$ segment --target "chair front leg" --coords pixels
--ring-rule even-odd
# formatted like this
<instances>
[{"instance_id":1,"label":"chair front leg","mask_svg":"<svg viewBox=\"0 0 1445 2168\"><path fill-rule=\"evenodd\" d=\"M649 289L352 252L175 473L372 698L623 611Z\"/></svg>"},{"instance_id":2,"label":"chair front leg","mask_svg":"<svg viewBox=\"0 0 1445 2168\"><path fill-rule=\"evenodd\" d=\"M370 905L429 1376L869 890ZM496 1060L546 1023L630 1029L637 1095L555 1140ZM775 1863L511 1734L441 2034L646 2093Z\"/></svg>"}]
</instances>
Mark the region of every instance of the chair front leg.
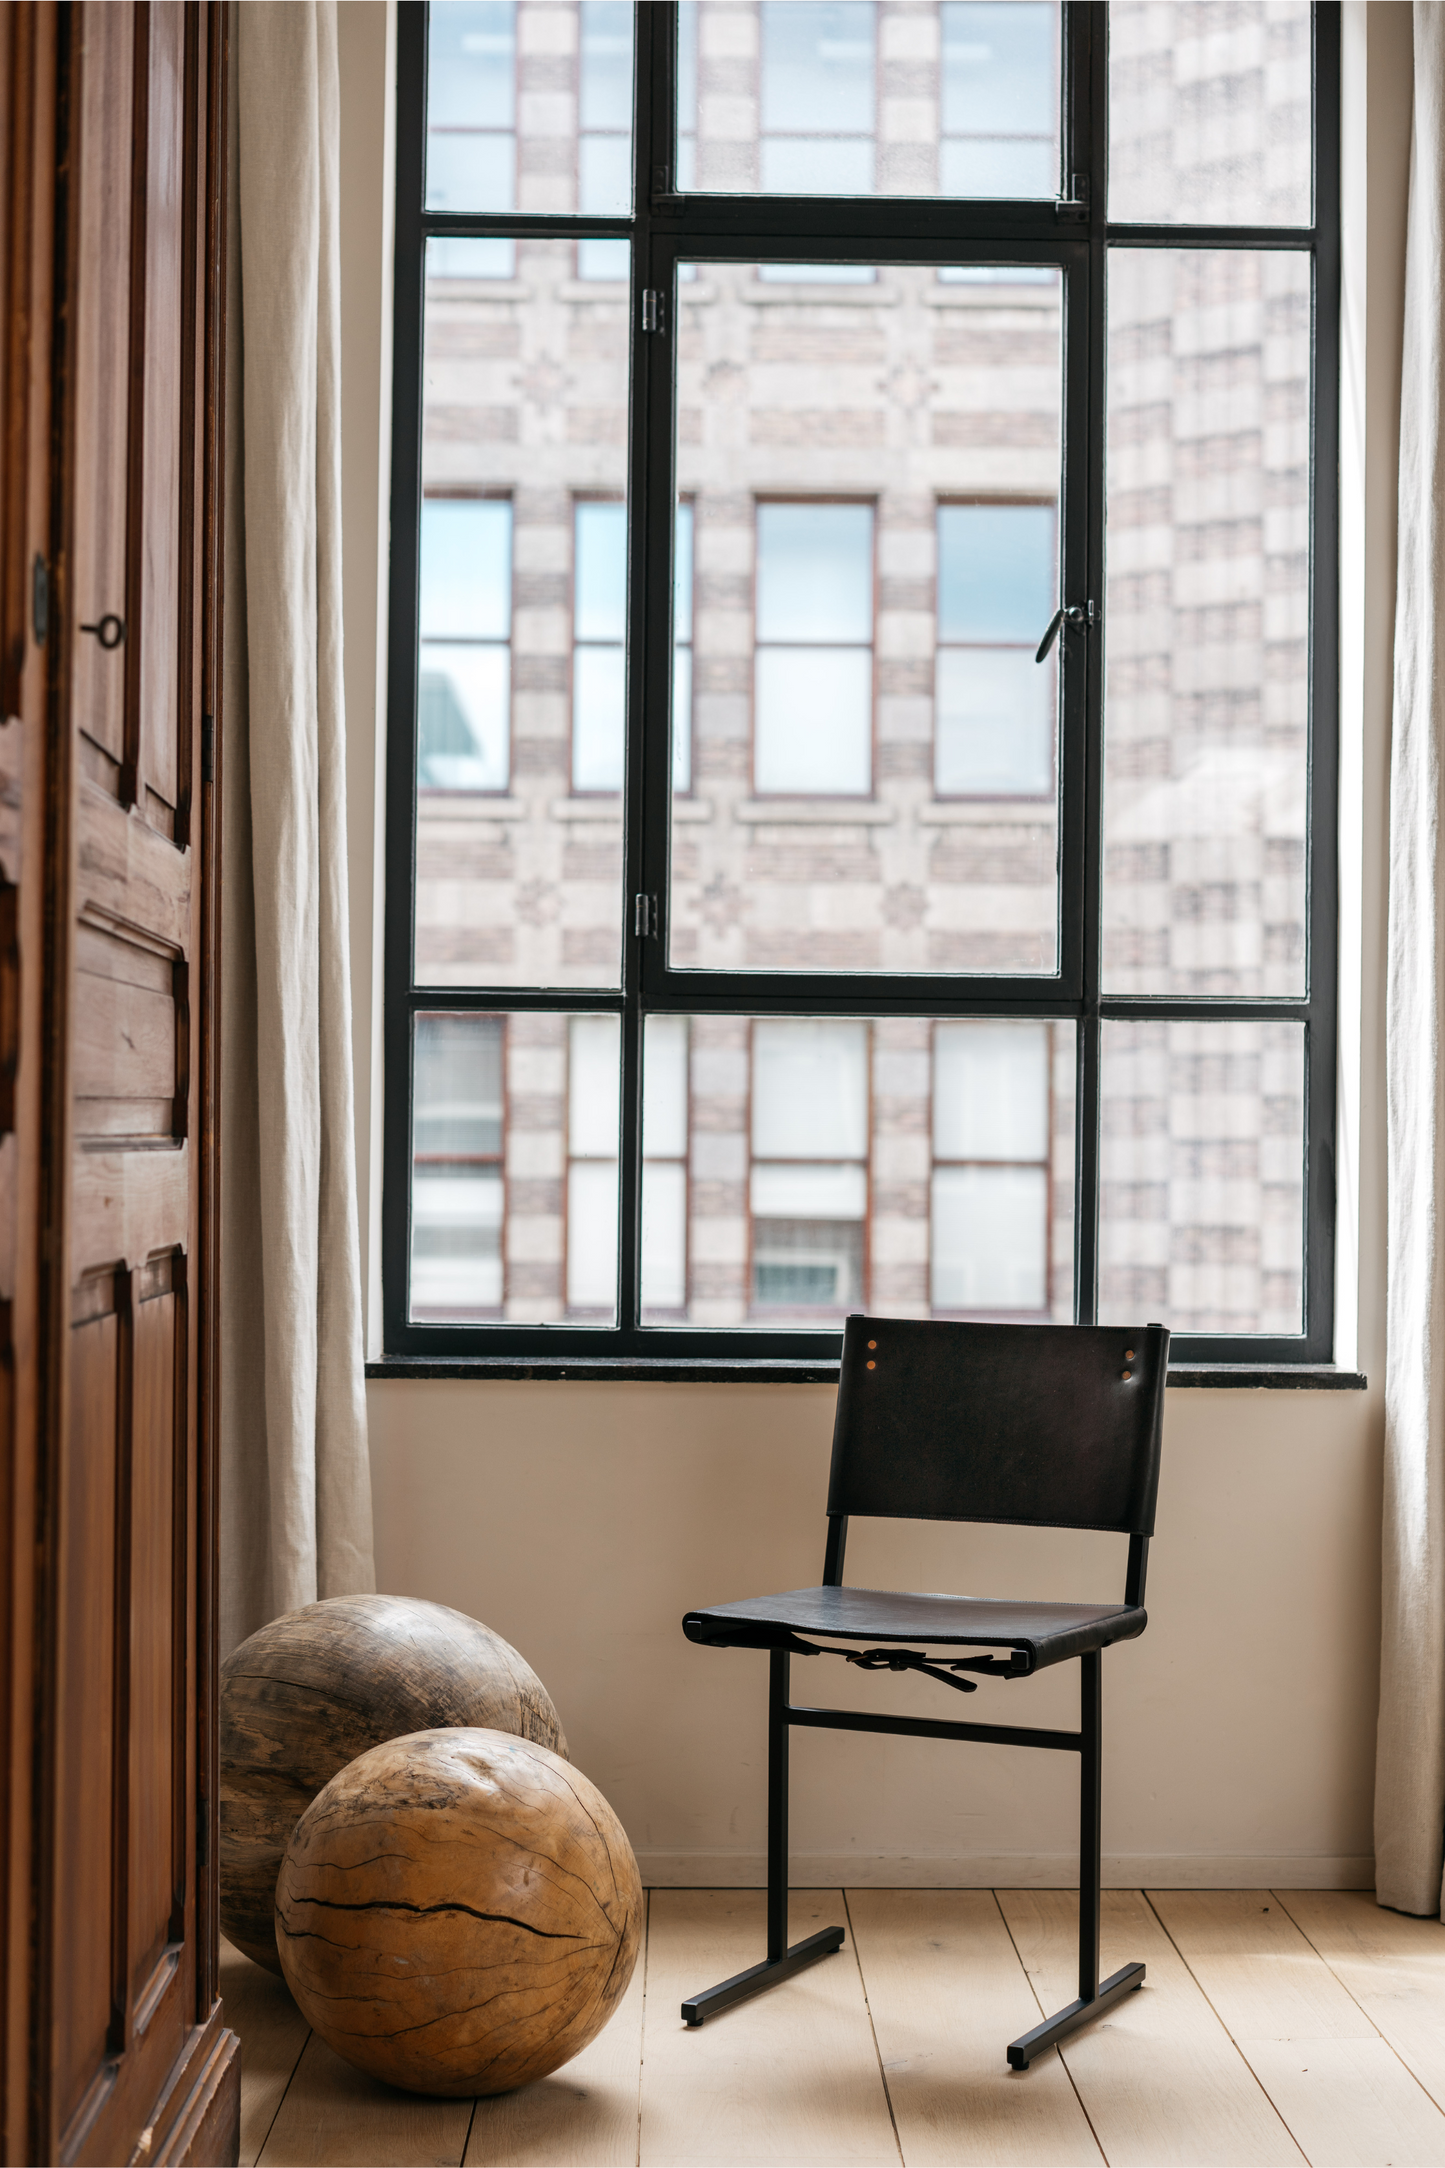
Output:
<instances>
[{"instance_id":1,"label":"chair front leg","mask_svg":"<svg viewBox=\"0 0 1445 2168\"><path fill-rule=\"evenodd\" d=\"M723 2010L785 1980L842 1947L845 1931L840 1925L821 1930L789 1949L787 1941L788 1879L788 1820L790 1653L784 1648L769 1651L767 1956L764 1961L683 2002L681 2015L688 2027L696 2027Z\"/></svg>"},{"instance_id":2,"label":"chair front leg","mask_svg":"<svg viewBox=\"0 0 1445 2168\"><path fill-rule=\"evenodd\" d=\"M1146 1968L1142 1962L1128 1964L1100 1983L1102 1740L1101 1651L1094 1650L1081 1656L1080 1766L1079 1998L1007 2047L1010 2067L1025 2071L1033 2058L1096 2018L1144 1982Z\"/></svg>"}]
</instances>

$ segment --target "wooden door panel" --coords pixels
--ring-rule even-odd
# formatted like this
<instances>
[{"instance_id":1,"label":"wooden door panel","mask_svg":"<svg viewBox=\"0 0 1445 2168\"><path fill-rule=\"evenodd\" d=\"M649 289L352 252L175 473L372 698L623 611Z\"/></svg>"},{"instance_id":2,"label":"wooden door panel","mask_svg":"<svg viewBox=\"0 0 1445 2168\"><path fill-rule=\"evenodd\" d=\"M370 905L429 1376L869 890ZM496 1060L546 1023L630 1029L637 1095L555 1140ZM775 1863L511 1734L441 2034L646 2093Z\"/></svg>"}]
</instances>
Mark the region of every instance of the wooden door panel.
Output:
<instances>
[{"instance_id":1,"label":"wooden door panel","mask_svg":"<svg viewBox=\"0 0 1445 2168\"><path fill-rule=\"evenodd\" d=\"M63 1536L59 1570L58 1684L64 1716L56 1737L56 1850L64 1870L57 1884L54 1962L65 1989L57 2010L55 2087L57 2122L63 2131L92 2112L106 2083L107 2060L118 2040L116 1870L113 1822L117 1802L116 1723L117 1498L120 1466L123 1277L113 1271L94 1274L78 1288L74 1302L70 1368L70 1451L64 1456L59 1515Z\"/></svg>"},{"instance_id":2,"label":"wooden door panel","mask_svg":"<svg viewBox=\"0 0 1445 2168\"><path fill-rule=\"evenodd\" d=\"M132 385L131 319L136 11L131 5L88 5L72 11L73 62L79 86L76 171L76 320L73 385L75 438L84 451L75 464L74 506L69 568L71 704L82 737L81 760L97 784L119 797L125 754L126 669L123 645L102 648L100 635L79 630L110 615L124 623L127 609L128 471Z\"/></svg>"},{"instance_id":3,"label":"wooden door panel","mask_svg":"<svg viewBox=\"0 0 1445 2168\"><path fill-rule=\"evenodd\" d=\"M160 0L140 13L137 132L145 143L145 169L135 195L144 223L142 285L134 306L142 335L137 373L139 409L134 434L139 470L132 492L132 569L137 654L132 658L136 773L132 796L145 818L173 836L178 780L180 626L181 472L189 448L182 440L185 240L184 172L185 10L178 0Z\"/></svg>"},{"instance_id":4,"label":"wooden door panel","mask_svg":"<svg viewBox=\"0 0 1445 2168\"><path fill-rule=\"evenodd\" d=\"M184 996L187 968L183 956L163 942L143 939L135 930L86 920L76 929L77 1011L73 1054L77 1141L87 1145L103 1138L135 1144L169 1144L183 1137L186 1106Z\"/></svg>"},{"instance_id":5,"label":"wooden door panel","mask_svg":"<svg viewBox=\"0 0 1445 2168\"><path fill-rule=\"evenodd\" d=\"M144 2030L179 1964L185 1928L187 1832L185 1809L186 1520L188 1501L185 1422L189 1373L183 1259L174 1251L153 1259L133 1276L130 1665L129 1706L133 1761L130 1786L131 1843L129 1944L131 2001L136 2030Z\"/></svg>"}]
</instances>

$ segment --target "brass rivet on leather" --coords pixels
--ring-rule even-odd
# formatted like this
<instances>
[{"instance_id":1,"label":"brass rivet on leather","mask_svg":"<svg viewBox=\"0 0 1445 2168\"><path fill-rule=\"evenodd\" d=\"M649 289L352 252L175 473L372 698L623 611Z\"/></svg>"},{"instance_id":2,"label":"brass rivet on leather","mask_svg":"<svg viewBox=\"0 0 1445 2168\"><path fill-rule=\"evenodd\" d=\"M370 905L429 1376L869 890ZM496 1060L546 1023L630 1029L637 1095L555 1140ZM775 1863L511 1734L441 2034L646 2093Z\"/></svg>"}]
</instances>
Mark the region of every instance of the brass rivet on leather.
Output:
<instances>
[{"instance_id":1,"label":"brass rivet on leather","mask_svg":"<svg viewBox=\"0 0 1445 2168\"><path fill-rule=\"evenodd\" d=\"M870 1351L875 1350L877 1345L876 1340L870 1340L867 1344Z\"/></svg>"},{"instance_id":2,"label":"brass rivet on leather","mask_svg":"<svg viewBox=\"0 0 1445 2168\"><path fill-rule=\"evenodd\" d=\"M876 1369L876 1362L869 1360L866 1365L867 1369L871 1371Z\"/></svg>"},{"instance_id":3,"label":"brass rivet on leather","mask_svg":"<svg viewBox=\"0 0 1445 2168\"><path fill-rule=\"evenodd\" d=\"M1127 1362L1133 1362L1135 1352L1133 1349L1124 1351L1124 1360Z\"/></svg>"},{"instance_id":4,"label":"brass rivet on leather","mask_svg":"<svg viewBox=\"0 0 1445 2168\"><path fill-rule=\"evenodd\" d=\"M1132 1371L1127 1368L1121 1372L1123 1380L1128 1381L1132 1376Z\"/></svg>"}]
</instances>

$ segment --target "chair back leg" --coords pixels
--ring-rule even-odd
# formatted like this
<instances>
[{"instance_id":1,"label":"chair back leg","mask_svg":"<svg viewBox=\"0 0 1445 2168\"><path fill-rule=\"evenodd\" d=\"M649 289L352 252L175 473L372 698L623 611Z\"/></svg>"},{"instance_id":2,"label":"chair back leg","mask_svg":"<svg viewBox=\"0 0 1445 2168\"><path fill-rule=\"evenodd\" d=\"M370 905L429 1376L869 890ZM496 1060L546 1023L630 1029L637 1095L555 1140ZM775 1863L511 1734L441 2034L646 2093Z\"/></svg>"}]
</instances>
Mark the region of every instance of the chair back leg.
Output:
<instances>
[{"instance_id":1,"label":"chair back leg","mask_svg":"<svg viewBox=\"0 0 1445 2168\"><path fill-rule=\"evenodd\" d=\"M774 1648L770 1654L768 1745L768 1847L767 1958L770 1963L779 1961L787 1952L788 1908L788 1827L790 1652Z\"/></svg>"},{"instance_id":2,"label":"chair back leg","mask_svg":"<svg viewBox=\"0 0 1445 2168\"><path fill-rule=\"evenodd\" d=\"M1087 1652L1081 1659L1080 1843L1079 1888L1079 1999L1091 2003L1099 1993L1101 1898L1101 1651Z\"/></svg>"}]
</instances>

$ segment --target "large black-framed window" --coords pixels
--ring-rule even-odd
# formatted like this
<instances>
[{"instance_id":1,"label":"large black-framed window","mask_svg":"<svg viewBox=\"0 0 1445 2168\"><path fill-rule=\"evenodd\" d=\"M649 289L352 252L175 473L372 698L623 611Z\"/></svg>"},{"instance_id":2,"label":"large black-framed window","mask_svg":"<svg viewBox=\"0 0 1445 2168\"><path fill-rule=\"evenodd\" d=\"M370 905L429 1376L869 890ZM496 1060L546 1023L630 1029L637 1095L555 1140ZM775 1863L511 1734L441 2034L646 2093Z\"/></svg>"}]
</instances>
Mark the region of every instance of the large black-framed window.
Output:
<instances>
[{"instance_id":1,"label":"large black-framed window","mask_svg":"<svg viewBox=\"0 0 1445 2168\"><path fill-rule=\"evenodd\" d=\"M1059 193L1018 198L677 192L697 158L697 17L653 0L633 12L633 212L427 208L428 7L404 0L399 25L385 980L384 1341L388 1357L820 1363L837 1353L836 1306L868 1297L881 1170L860 1159L841 1101L835 1143L769 1143L768 1078L811 1071L776 1066L777 1023L857 1022L871 1095L889 1046L930 1064L929 1105L972 1045L941 1030L966 1019L1050 1027L1039 1073L1012 1096L1050 1111L1014 1125L935 1111L923 1174L948 1239L922 1265L937 1312L1171 1323L1177 1363L1328 1364L1333 1352L1336 931L1336 572L1339 20L1333 5L1312 10L1313 218L1296 224L1190 223L1188 201L1148 224L1109 219L1110 10L1067 0L1057 14ZM991 625L936 605L940 721L923 753L942 847L1001 792L1056 807L1055 825L1017 831L1053 873L1051 920L893 968L886 942L726 950L726 901L706 934L684 928L678 868L700 833L699 741L675 706L703 698L695 623L708 595L696 498L681 454L679 320L715 289L763 312L812 291L864 314L905 274L941 309L980 289L1037 310L1034 345L1058 344L1058 488L1051 502L1000 467L986 494L943 477L924 516L944 560L1024 566ZM489 508L473 618L427 617L421 590L423 502L467 495L424 452L428 258L466 293L512 292L523 252L548 243L573 314L619 286L627 246L627 437L561 513L577 563L527 562L499 480L470 493ZM559 876L616 896L615 924L560 940L545 983L528 983L526 912L508 892L516 927L454 932L440 881L419 934L420 814L476 866L509 843L492 799L522 752L495 715L535 681L566 707L587 791L558 779ZM838 783L818 782L808 817L825 834L829 800L876 796L878 671L865 607L835 625L807 599L842 595L873 539L867 478L816 489L816 542L796 483L757 497L748 513L758 553L791 551L797 601L758 642L747 698L756 713L789 715L790 669L834 671ZM1265 535L1266 593L1237 592L1202 557L1197 598L1176 561L1167 623L1193 607L1200 648L1269 659L1254 681L1175 690L1173 714L1203 748L1181 780L1153 776L1149 678L1171 636L1138 634L1151 606L1148 420L1130 422L1139 444L1110 443L1110 387L1135 370L1135 415L1172 400L1205 416L1176 458L1193 462L1202 512L1172 550L1206 550L1205 531ZM750 1112L743 1312L714 1322L693 1220L687 1093L660 1053L643 1081L648 1020L674 1068L702 1041L725 1049ZM1191 1182L1228 1190L1246 1146L1230 1132L1230 1094L1261 1109L1251 1142L1278 1224L1230 1234L1197 1208L1183 1313L1215 1322L1179 1331L1152 1261ZM1241 881L1201 807L1229 807L1270 759L1298 770L1300 803L1258 847L1257 905L1230 950ZM1028 665L1058 720L988 768L988 703ZM1254 308L1261 351L1293 341L1307 362L1230 407L1231 324ZM556 676L506 659L505 627L531 605L558 613ZM555 1143L507 1173L501 1132L529 1090L555 1108ZM506 1255L525 1257L529 1211L556 1299L508 1309ZM625 495L627 572L605 593L583 552ZM753 795L739 814L760 838L790 793L748 743ZM1193 309L1223 326L1206 355L1150 344L1158 326ZM980 1250L1038 1222L1004 1270L1007 1295L975 1301ZM1208 1091L1227 1114L1200 1140L1158 1111ZM1026 652L1048 582L1064 617L1044 665ZM977 49L971 9L946 6L943 54ZM1108 715L1133 699L1146 723L1106 757ZM1274 1274L1240 1330L1231 1329L1230 1274L1262 1287ZM1155 865L1161 816L1180 832L1167 896ZM592 9L615 78L621 8ZM942 97L946 131L967 129L969 101L955 86ZM513 591L502 600L495 531L510 536ZM516 67L515 10L488 36ZM419 656L456 652L453 678L419 672ZM589 193L584 99L577 201ZM1228 704L1257 721L1231 746Z\"/></svg>"}]
</instances>

